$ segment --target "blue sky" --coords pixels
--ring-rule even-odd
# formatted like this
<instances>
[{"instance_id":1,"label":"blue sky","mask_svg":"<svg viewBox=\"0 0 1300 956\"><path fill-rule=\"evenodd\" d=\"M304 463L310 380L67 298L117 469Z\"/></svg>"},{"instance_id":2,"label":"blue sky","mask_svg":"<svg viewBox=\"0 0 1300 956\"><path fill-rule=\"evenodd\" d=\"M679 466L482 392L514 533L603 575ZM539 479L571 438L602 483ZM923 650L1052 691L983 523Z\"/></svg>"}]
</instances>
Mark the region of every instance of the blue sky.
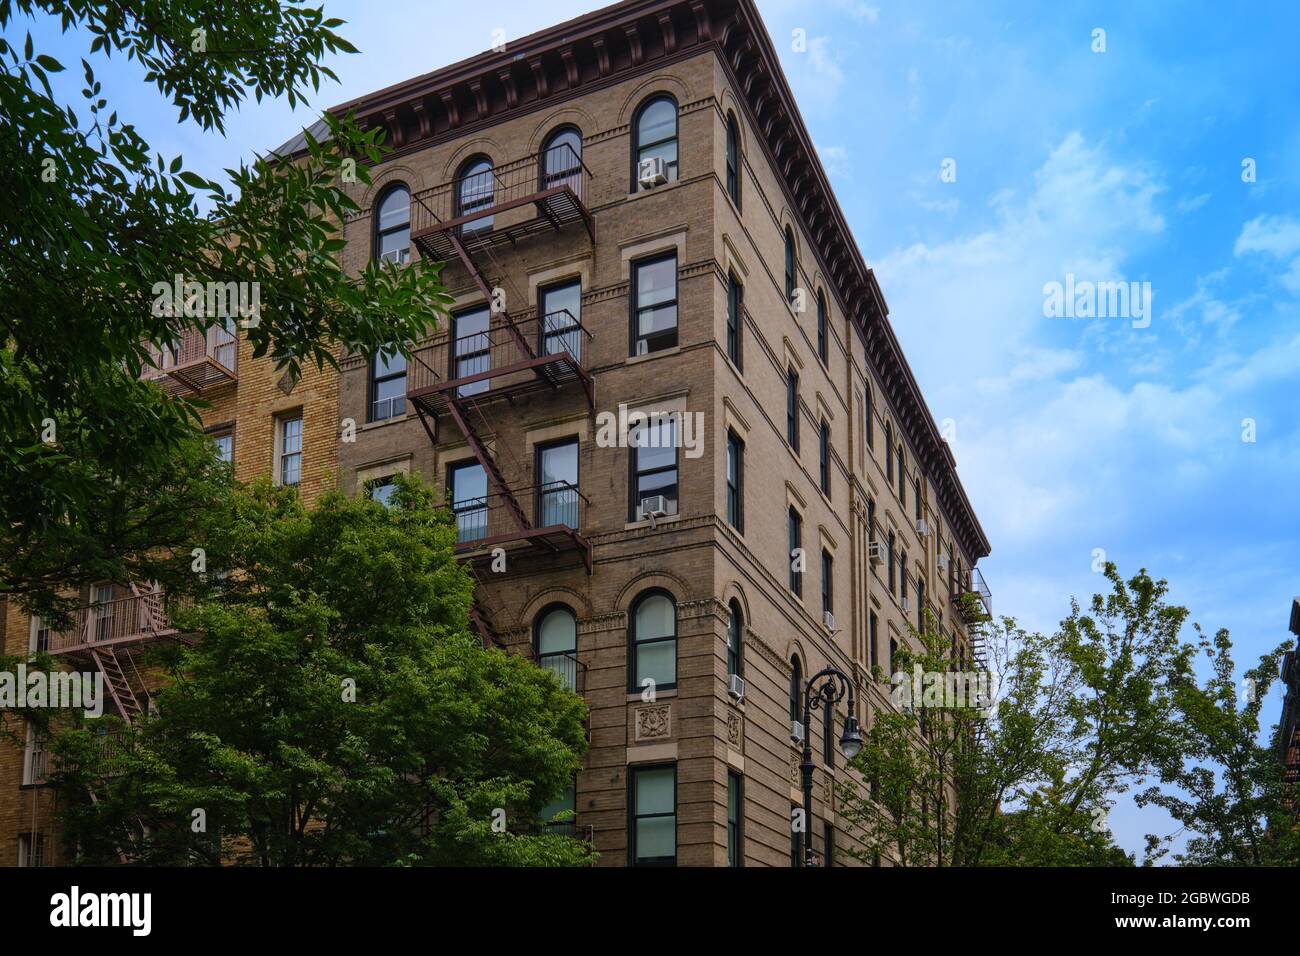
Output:
<instances>
[{"instance_id":1,"label":"blue sky","mask_svg":"<svg viewBox=\"0 0 1300 956\"><path fill-rule=\"evenodd\" d=\"M805 118L860 247L880 279L898 335L937 420L951 420L960 474L994 548L985 566L997 610L1045 630L1104 582L1091 570L1097 548L1129 575L1142 566L1171 581L1172 596L1209 630L1230 627L1244 661L1285 640L1289 603L1300 587L1300 180L1300 78L1294 55L1300 8L1290 3L1258 3L1228 15L1214 3L1068 4L758 0ZM453 23L444 4L327 2L327 13L351 21L342 31L363 52L332 62L341 79L311 105L320 109L488 48L496 28L512 39L601 6L598 0L554 0L546 4L484 0L457 8ZM315 116L280 102L246 105L222 136L200 134L140 83L132 64L94 60L113 104L165 155L183 153L189 166L209 175L287 139ZM1043 287L1069 273L1081 280L1150 282L1152 323L1140 330L1126 319L1045 318ZM1120 806L1110 820L1121 845L1137 850L1144 832L1166 829L1159 813ZM37 24L38 46L75 67L85 42ZM939 178L944 160L955 160L956 181ZM1281 707L1276 688L1265 710L1272 722ZM1242 182L1245 159L1255 161L1256 182ZM1095 29L1105 30L1105 52L1093 52ZM1255 441L1242 441L1245 419L1254 421Z\"/></svg>"}]
</instances>

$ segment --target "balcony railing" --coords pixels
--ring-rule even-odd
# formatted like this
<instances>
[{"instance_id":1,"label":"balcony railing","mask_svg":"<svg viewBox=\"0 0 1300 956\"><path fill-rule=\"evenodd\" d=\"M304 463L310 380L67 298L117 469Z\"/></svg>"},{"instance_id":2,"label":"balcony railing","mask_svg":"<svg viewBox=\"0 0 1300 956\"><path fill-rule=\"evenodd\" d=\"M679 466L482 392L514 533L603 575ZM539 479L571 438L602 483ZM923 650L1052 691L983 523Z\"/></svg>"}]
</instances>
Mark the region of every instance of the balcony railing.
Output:
<instances>
[{"instance_id":1,"label":"balcony railing","mask_svg":"<svg viewBox=\"0 0 1300 956\"><path fill-rule=\"evenodd\" d=\"M138 594L103 602L97 602L81 607L74 612L72 626L63 630L50 629L47 648L50 653L56 654L90 650L97 644L120 644L160 638L176 638L179 633L171 624L164 610L162 592L147 591Z\"/></svg>"},{"instance_id":2,"label":"balcony railing","mask_svg":"<svg viewBox=\"0 0 1300 956\"><path fill-rule=\"evenodd\" d=\"M447 395L465 399L502 396L524 390L560 385L569 381L580 381L588 390L591 382L586 367L591 335L567 309L535 318L511 321L499 316L491 318L487 330L453 337L450 330L414 352L408 365L407 397L438 414Z\"/></svg>"},{"instance_id":3,"label":"balcony railing","mask_svg":"<svg viewBox=\"0 0 1300 956\"><path fill-rule=\"evenodd\" d=\"M188 329L175 344L161 348L150 346L149 350L154 362L154 367L146 367L142 372L142 379L159 381L167 390L174 393L199 392L237 380L237 361L238 343L232 324L223 325L217 324L205 330Z\"/></svg>"},{"instance_id":4,"label":"balcony railing","mask_svg":"<svg viewBox=\"0 0 1300 956\"><path fill-rule=\"evenodd\" d=\"M446 260L456 253L453 238L472 245L512 243L534 232L559 230L565 224L582 221L590 232L595 227L586 204L590 189L591 174L572 145L560 144L543 152L518 159L499 167L439 185L412 195L411 239L429 259Z\"/></svg>"},{"instance_id":5,"label":"balcony railing","mask_svg":"<svg viewBox=\"0 0 1300 956\"><path fill-rule=\"evenodd\" d=\"M991 592L978 568L960 570L953 575L954 580L952 597L962 611L968 622L991 620L992 615ZM974 595L974 600L967 599L965 595Z\"/></svg>"},{"instance_id":6,"label":"balcony railing","mask_svg":"<svg viewBox=\"0 0 1300 956\"><path fill-rule=\"evenodd\" d=\"M585 690L586 665L569 653L551 653L538 655L537 662L539 666L554 673L566 689L578 694L583 694Z\"/></svg>"},{"instance_id":7,"label":"balcony railing","mask_svg":"<svg viewBox=\"0 0 1300 956\"><path fill-rule=\"evenodd\" d=\"M44 748L43 742L39 740L34 744L28 747L25 752L24 784L36 786L47 783L52 768L57 770L61 767L56 758ZM101 758L104 762L101 768L110 774L118 772L120 768L116 767L116 759L126 745L124 735L119 731L97 734L96 744Z\"/></svg>"},{"instance_id":8,"label":"balcony railing","mask_svg":"<svg viewBox=\"0 0 1300 956\"><path fill-rule=\"evenodd\" d=\"M583 528L588 500L571 482L556 481L542 485L513 489L509 496L500 493L454 502L451 506L457 529L457 550L463 553L483 550L511 543L526 542L540 549L556 551L574 549L590 552L590 545L579 529ZM531 518L531 526L521 529L516 519L515 503Z\"/></svg>"}]
</instances>

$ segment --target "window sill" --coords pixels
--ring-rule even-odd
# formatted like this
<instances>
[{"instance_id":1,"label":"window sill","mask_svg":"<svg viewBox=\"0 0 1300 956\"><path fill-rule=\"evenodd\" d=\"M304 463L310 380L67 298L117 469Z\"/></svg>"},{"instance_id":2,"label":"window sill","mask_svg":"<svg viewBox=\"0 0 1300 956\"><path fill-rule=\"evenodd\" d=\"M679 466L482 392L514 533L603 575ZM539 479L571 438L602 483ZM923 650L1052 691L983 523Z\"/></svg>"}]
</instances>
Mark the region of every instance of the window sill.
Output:
<instances>
[{"instance_id":1,"label":"window sill","mask_svg":"<svg viewBox=\"0 0 1300 956\"><path fill-rule=\"evenodd\" d=\"M647 353L643 355L636 355L628 356L625 364L630 365L639 364L668 356L680 354L681 349L680 345L675 345L669 348Z\"/></svg>"},{"instance_id":2,"label":"window sill","mask_svg":"<svg viewBox=\"0 0 1300 956\"><path fill-rule=\"evenodd\" d=\"M375 421L367 422L359 427L359 431L368 431L403 422L409 420L413 417L409 412L401 415Z\"/></svg>"},{"instance_id":3,"label":"window sill","mask_svg":"<svg viewBox=\"0 0 1300 956\"><path fill-rule=\"evenodd\" d=\"M626 703L656 703L664 699L672 699L676 697L678 693L676 685L666 688L655 687L655 699L652 701L643 701L642 691L628 692L626 698Z\"/></svg>"},{"instance_id":4,"label":"window sill","mask_svg":"<svg viewBox=\"0 0 1300 956\"><path fill-rule=\"evenodd\" d=\"M624 527L625 531L648 529L652 527L650 519L643 519L626 523ZM681 520L681 513L676 514L655 519L657 526L676 523Z\"/></svg>"}]
</instances>

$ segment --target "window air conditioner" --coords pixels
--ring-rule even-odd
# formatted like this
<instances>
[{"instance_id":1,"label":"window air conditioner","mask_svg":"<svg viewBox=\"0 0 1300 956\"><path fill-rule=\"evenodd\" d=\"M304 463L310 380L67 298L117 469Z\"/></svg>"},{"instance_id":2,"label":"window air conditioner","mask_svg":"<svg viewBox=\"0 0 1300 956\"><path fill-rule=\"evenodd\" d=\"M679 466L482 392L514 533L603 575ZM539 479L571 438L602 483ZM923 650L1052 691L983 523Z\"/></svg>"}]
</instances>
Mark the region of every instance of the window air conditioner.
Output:
<instances>
[{"instance_id":1,"label":"window air conditioner","mask_svg":"<svg viewBox=\"0 0 1300 956\"><path fill-rule=\"evenodd\" d=\"M790 734L792 741L799 744L803 743L805 733L803 724L797 720L792 720Z\"/></svg>"},{"instance_id":2,"label":"window air conditioner","mask_svg":"<svg viewBox=\"0 0 1300 956\"><path fill-rule=\"evenodd\" d=\"M387 251L380 256L381 261L392 262L400 265L405 264L409 261L410 255L409 248L401 248Z\"/></svg>"},{"instance_id":3,"label":"window air conditioner","mask_svg":"<svg viewBox=\"0 0 1300 956\"><path fill-rule=\"evenodd\" d=\"M667 174L666 165L662 157L652 157L640 161L638 167L638 183L644 188L649 189L667 182Z\"/></svg>"},{"instance_id":4,"label":"window air conditioner","mask_svg":"<svg viewBox=\"0 0 1300 956\"><path fill-rule=\"evenodd\" d=\"M729 684L728 691L729 695L738 701L743 701L745 696L745 680L735 673L729 676Z\"/></svg>"},{"instance_id":5,"label":"window air conditioner","mask_svg":"<svg viewBox=\"0 0 1300 956\"><path fill-rule=\"evenodd\" d=\"M917 518L915 522L915 530L918 535L923 537L929 534L928 524L925 518Z\"/></svg>"},{"instance_id":6,"label":"window air conditioner","mask_svg":"<svg viewBox=\"0 0 1300 956\"><path fill-rule=\"evenodd\" d=\"M868 547L868 555L870 563L873 565L883 564L886 559L885 544L878 542L871 542Z\"/></svg>"},{"instance_id":7,"label":"window air conditioner","mask_svg":"<svg viewBox=\"0 0 1300 956\"><path fill-rule=\"evenodd\" d=\"M641 518L652 518L663 517L667 515L667 507L666 498L662 495L652 495L642 499L640 505Z\"/></svg>"},{"instance_id":8,"label":"window air conditioner","mask_svg":"<svg viewBox=\"0 0 1300 956\"><path fill-rule=\"evenodd\" d=\"M910 607L908 598L905 595L901 597L901 607L904 613L909 612Z\"/></svg>"},{"instance_id":9,"label":"window air conditioner","mask_svg":"<svg viewBox=\"0 0 1300 956\"><path fill-rule=\"evenodd\" d=\"M823 622L828 631L834 632L836 629L836 621L833 612L827 610L823 612Z\"/></svg>"},{"instance_id":10,"label":"window air conditioner","mask_svg":"<svg viewBox=\"0 0 1300 956\"><path fill-rule=\"evenodd\" d=\"M947 555L941 552L937 557L937 567L939 571L947 571L949 563Z\"/></svg>"}]
</instances>

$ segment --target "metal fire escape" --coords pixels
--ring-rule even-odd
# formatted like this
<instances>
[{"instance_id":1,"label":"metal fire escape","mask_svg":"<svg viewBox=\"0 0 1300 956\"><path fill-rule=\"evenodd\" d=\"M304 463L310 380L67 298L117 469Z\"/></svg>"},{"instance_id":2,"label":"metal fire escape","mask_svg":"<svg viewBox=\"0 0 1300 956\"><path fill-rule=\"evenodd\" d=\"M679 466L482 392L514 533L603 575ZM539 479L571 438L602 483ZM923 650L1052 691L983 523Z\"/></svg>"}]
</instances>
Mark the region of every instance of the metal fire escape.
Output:
<instances>
[{"instance_id":1,"label":"metal fire escape","mask_svg":"<svg viewBox=\"0 0 1300 956\"><path fill-rule=\"evenodd\" d=\"M163 606L162 592L156 588L142 588L132 582L129 596L90 601L74 613L72 626L65 630L51 630L42 649L81 665L90 664L103 675L105 687L119 714L128 722L134 722L146 711L148 695L132 656L132 651L159 640L191 641L193 636L180 633L170 622Z\"/></svg>"},{"instance_id":2,"label":"metal fire escape","mask_svg":"<svg viewBox=\"0 0 1300 956\"><path fill-rule=\"evenodd\" d=\"M448 418L481 465L487 486L487 495L457 507L458 551L473 564L488 561L494 548L510 548L512 553L577 552L590 574L593 560L591 541L581 532L585 498L575 485L557 482L525 486L509 481L479 432L479 422L488 421L489 406L502 401L512 404L534 393L556 395L564 388L579 387L590 409L594 406L593 380L587 368L588 332L569 311L517 318L506 308L481 262L493 263L493 250L581 225L594 243L596 225L586 205L591 175L572 146L564 145L412 195L412 241L428 261L458 260L488 303L486 319L471 332L459 334L455 323L414 352L407 379L407 401L414 407L433 445L439 444L439 420ZM476 600L470 619L485 642L496 640L486 613Z\"/></svg>"}]
</instances>

